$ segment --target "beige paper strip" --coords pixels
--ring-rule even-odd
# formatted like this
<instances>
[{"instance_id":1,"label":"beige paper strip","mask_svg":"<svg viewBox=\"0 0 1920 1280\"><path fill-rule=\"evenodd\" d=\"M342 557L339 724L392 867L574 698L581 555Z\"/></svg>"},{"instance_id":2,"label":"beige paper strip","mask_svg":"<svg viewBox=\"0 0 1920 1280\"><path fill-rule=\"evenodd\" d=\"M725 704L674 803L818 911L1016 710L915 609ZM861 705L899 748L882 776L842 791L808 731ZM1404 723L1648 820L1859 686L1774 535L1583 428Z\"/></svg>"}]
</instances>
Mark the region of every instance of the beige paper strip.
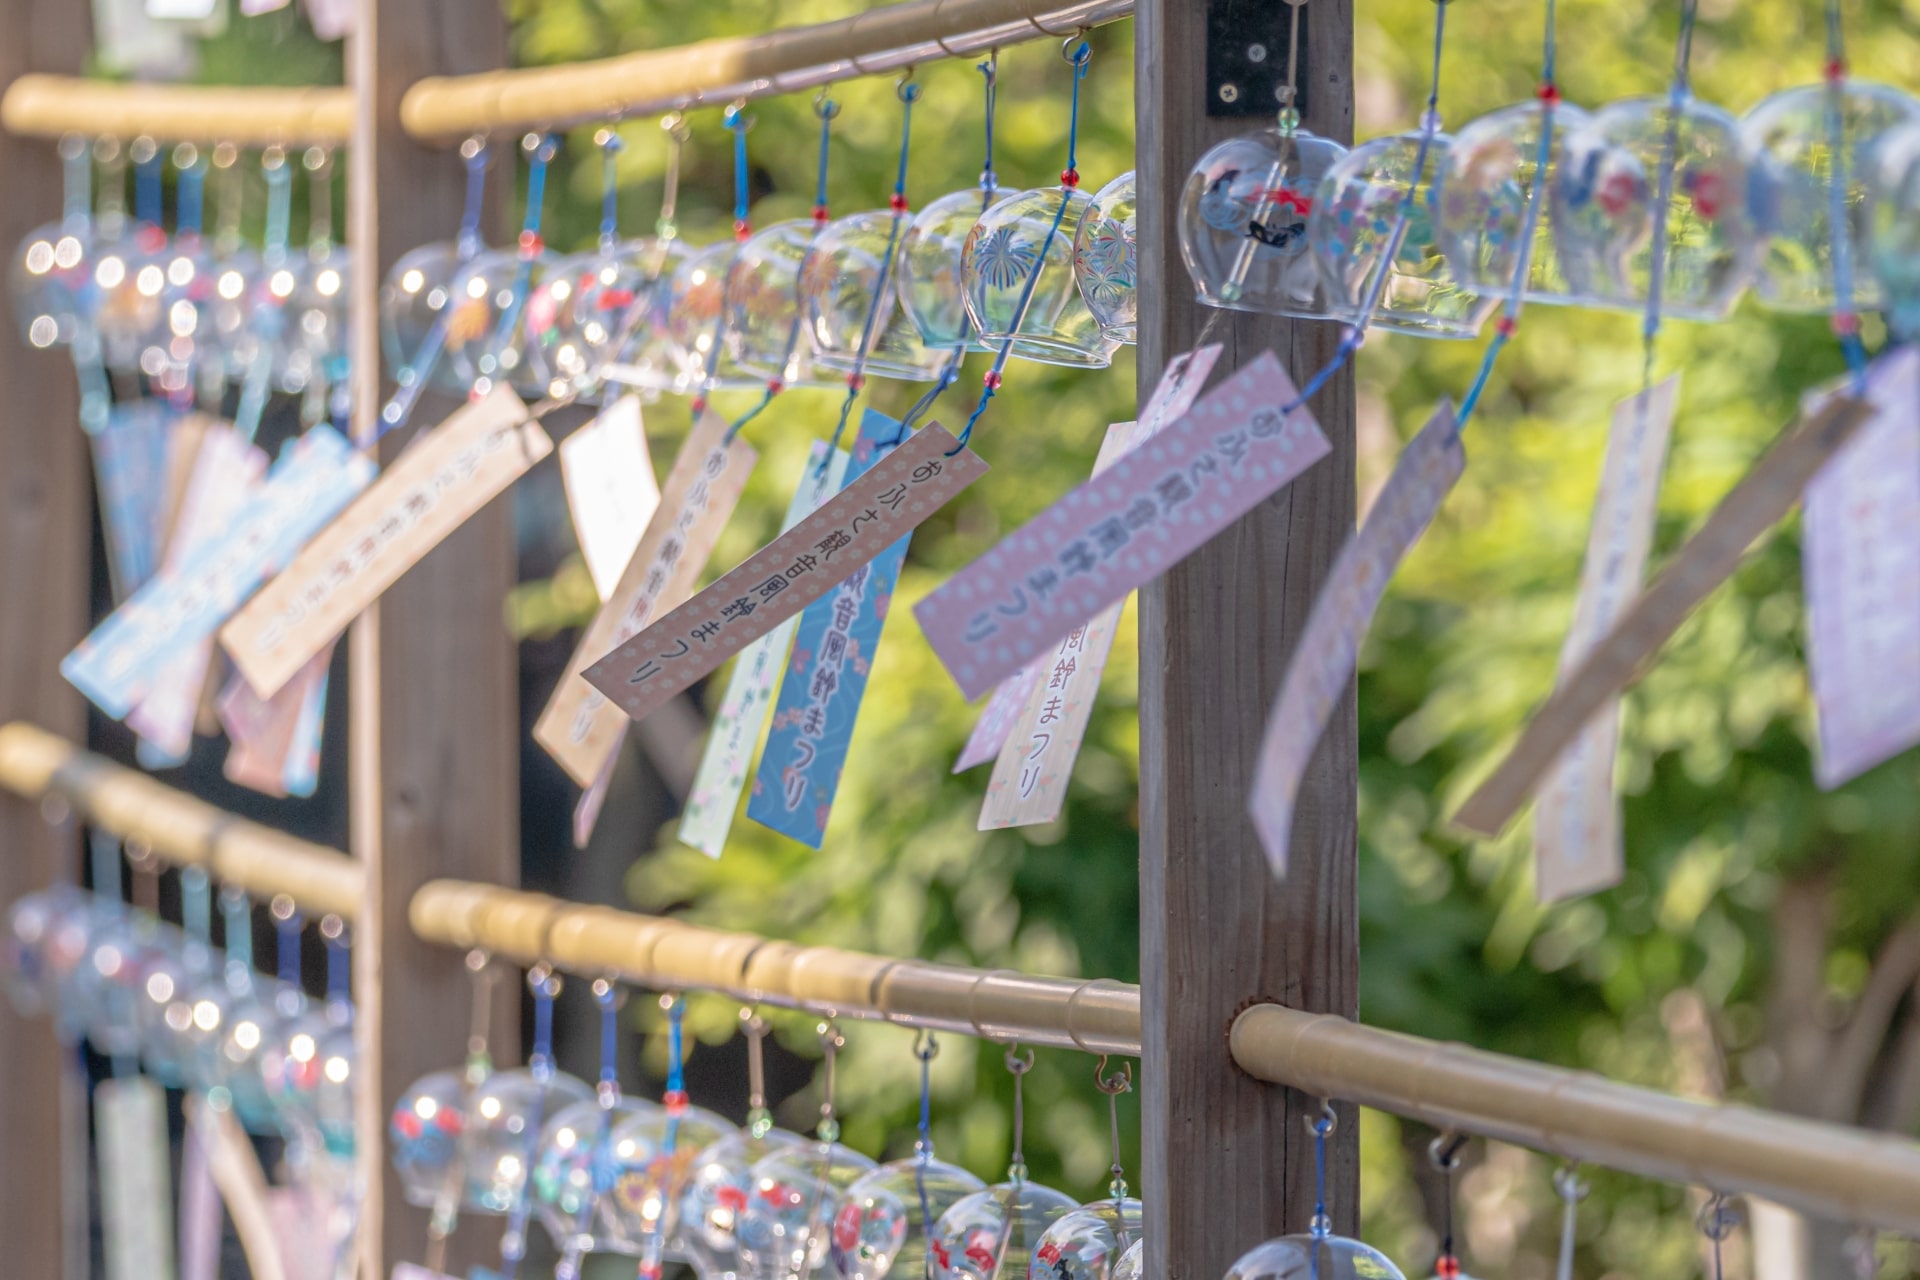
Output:
<instances>
[{"instance_id":1,"label":"beige paper strip","mask_svg":"<svg viewBox=\"0 0 1920 1280\"><path fill-rule=\"evenodd\" d=\"M1085 625L1061 640L1052 654L1040 661L1027 695L997 757L977 825L980 830L1048 823L1058 818L1124 606L1124 600L1100 611ZM1095 460L1093 475L1100 474L1157 428L1159 413L1140 422L1112 423Z\"/></svg>"},{"instance_id":2,"label":"beige paper strip","mask_svg":"<svg viewBox=\"0 0 1920 1280\"><path fill-rule=\"evenodd\" d=\"M1653 536L1660 483L1678 400L1678 374L1616 405L1573 621L1563 646L1560 669L1564 676L1579 664L1638 597ZM1619 882L1624 864L1614 772L1621 701L1609 697L1541 784L1533 821L1537 898L1547 903L1600 890Z\"/></svg>"},{"instance_id":3,"label":"beige paper strip","mask_svg":"<svg viewBox=\"0 0 1920 1280\"><path fill-rule=\"evenodd\" d=\"M267 583L220 631L221 642L239 670L258 693L270 697L417 562L552 450L550 439L511 390L499 385L481 401L464 406L410 447L292 559L290 566Z\"/></svg>"},{"instance_id":4,"label":"beige paper strip","mask_svg":"<svg viewBox=\"0 0 1920 1280\"><path fill-rule=\"evenodd\" d=\"M625 395L603 410L593 421L569 435L559 446L560 465L569 509L581 553L601 601L612 595L661 498L644 431L641 404L638 395Z\"/></svg>"},{"instance_id":5,"label":"beige paper strip","mask_svg":"<svg viewBox=\"0 0 1920 1280\"><path fill-rule=\"evenodd\" d=\"M176 1273L171 1214L172 1200L164 1090L143 1076L102 1081L94 1090L102 1221L108 1280L172 1280Z\"/></svg>"},{"instance_id":6,"label":"beige paper strip","mask_svg":"<svg viewBox=\"0 0 1920 1280\"><path fill-rule=\"evenodd\" d=\"M675 609L691 595L701 571L740 496L758 456L744 440L727 441L728 423L710 410L701 415L674 462L659 504L617 587L584 632L554 692L533 729L535 739L583 789L592 787L622 740L630 719L579 675L586 666L642 631L652 618Z\"/></svg>"},{"instance_id":7,"label":"beige paper strip","mask_svg":"<svg viewBox=\"0 0 1920 1280\"><path fill-rule=\"evenodd\" d=\"M1732 574L1749 546L1790 510L1813 473L1872 415L1868 404L1838 397L1790 429L1721 503L1697 534L1681 548L1632 609L1561 684L1531 720L1508 756L1453 817L1453 825L1483 836L1497 835L1525 802L1543 773L1609 698L1630 684L1701 600Z\"/></svg>"}]
</instances>

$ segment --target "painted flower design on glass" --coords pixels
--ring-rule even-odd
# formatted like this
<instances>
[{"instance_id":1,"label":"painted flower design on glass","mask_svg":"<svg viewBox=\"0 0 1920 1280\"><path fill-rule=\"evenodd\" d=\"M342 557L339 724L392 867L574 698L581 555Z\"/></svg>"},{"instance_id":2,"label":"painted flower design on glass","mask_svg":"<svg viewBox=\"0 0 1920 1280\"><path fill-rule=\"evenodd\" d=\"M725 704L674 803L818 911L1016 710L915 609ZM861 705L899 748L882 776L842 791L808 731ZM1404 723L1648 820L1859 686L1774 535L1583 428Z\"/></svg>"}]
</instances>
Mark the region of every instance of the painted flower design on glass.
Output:
<instances>
[{"instance_id":1,"label":"painted flower design on glass","mask_svg":"<svg viewBox=\"0 0 1920 1280\"><path fill-rule=\"evenodd\" d=\"M1136 247L1130 227L1117 220L1106 220L1087 241L1079 256L1077 267L1083 287L1087 290L1090 302L1097 306L1113 306L1134 288L1136 277Z\"/></svg>"},{"instance_id":2,"label":"painted flower design on glass","mask_svg":"<svg viewBox=\"0 0 1920 1280\"><path fill-rule=\"evenodd\" d=\"M994 230L980 242L976 250L976 261L982 277L992 288L1014 288L1024 281L1031 272L1037 255L1032 245L1018 238L1014 227L1004 226Z\"/></svg>"}]
</instances>

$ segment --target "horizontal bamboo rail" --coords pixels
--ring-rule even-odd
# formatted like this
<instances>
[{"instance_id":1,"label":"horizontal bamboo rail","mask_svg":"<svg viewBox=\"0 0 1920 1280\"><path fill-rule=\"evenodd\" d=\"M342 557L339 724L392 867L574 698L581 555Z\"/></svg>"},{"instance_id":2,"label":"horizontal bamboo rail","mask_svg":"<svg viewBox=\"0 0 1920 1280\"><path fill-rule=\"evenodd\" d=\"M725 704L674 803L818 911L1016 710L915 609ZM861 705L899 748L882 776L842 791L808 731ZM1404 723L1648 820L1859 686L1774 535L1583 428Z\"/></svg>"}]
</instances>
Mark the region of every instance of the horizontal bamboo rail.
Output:
<instances>
[{"instance_id":1,"label":"horizontal bamboo rail","mask_svg":"<svg viewBox=\"0 0 1920 1280\"><path fill-rule=\"evenodd\" d=\"M1108 980L1086 981L956 967L783 942L473 883L437 880L420 888L408 913L416 934L430 941L463 948L476 947L526 965L543 959L573 973L616 976L653 989L708 989L761 1003L856 1019L875 1019L1008 1041L1126 1055L1140 1053L1139 988Z\"/></svg>"},{"instance_id":2,"label":"horizontal bamboo rail","mask_svg":"<svg viewBox=\"0 0 1920 1280\"><path fill-rule=\"evenodd\" d=\"M129 842L142 844L167 863L200 866L221 881L263 898L284 893L310 913L334 913L351 920L357 914L362 895L362 868L343 854L244 819L75 746L36 726L16 721L0 727L0 786L29 798L57 796L65 800L82 819Z\"/></svg>"},{"instance_id":3,"label":"horizontal bamboo rail","mask_svg":"<svg viewBox=\"0 0 1920 1280\"><path fill-rule=\"evenodd\" d=\"M1364 1027L1338 1017L1261 1004L1242 1012L1231 1028L1229 1047L1238 1066L1258 1079L1424 1121L1437 1127L1503 1140L1573 1160L1724 1192L1750 1192L1814 1215L1906 1234L1920 1233L1920 1145L1896 1135L1807 1120L1740 1105L1705 1103L1470 1048Z\"/></svg>"},{"instance_id":4,"label":"horizontal bamboo rail","mask_svg":"<svg viewBox=\"0 0 1920 1280\"><path fill-rule=\"evenodd\" d=\"M1688 1100L1592 1075L1262 1003L1239 1015L1227 1043L1238 1067L1261 1080L1635 1174L1727 1192L1750 1192L1815 1215L1906 1234L1920 1234L1920 1145L1897 1136L1791 1117L1748 1107ZM421 938L526 964L544 959L576 974L612 976L655 989L705 989L760 1003L1031 1044L1133 1056L1141 1051L1140 989L1108 980L1083 981L949 966L790 943L472 883L438 880L421 887L410 904L410 921ZM199 865L258 895L287 892L312 910L352 915L360 890L359 867L341 855L229 815L26 724L0 725L0 785L27 796L62 795L85 819L128 840L143 840L169 861Z\"/></svg>"},{"instance_id":5,"label":"horizontal bamboo rail","mask_svg":"<svg viewBox=\"0 0 1920 1280\"><path fill-rule=\"evenodd\" d=\"M1132 14L1134 0L912 0L869 10L846 19L571 64L422 79L407 90L401 105L402 126L419 139L451 140L473 134L565 125L624 116L644 116L699 105L793 92L860 75L877 74L948 56L966 56L1032 39L1061 37Z\"/></svg>"},{"instance_id":6,"label":"horizontal bamboo rail","mask_svg":"<svg viewBox=\"0 0 1920 1280\"><path fill-rule=\"evenodd\" d=\"M0 99L0 125L20 136L152 137L159 141L230 142L245 146L324 143L343 144L350 140L354 93L349 88L300 88L121 84L75 77L29 74L15 79Z\"/></svg>"}]
</instances>

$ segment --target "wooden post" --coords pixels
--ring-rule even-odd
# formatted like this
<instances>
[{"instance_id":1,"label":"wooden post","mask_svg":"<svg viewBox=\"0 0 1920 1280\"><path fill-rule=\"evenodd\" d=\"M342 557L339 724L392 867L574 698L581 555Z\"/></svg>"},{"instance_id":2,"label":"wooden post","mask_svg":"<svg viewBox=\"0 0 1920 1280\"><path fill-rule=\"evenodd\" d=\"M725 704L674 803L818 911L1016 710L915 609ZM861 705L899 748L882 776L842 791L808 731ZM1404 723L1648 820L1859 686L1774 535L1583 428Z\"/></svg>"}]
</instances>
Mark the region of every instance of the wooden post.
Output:
<instances>
[{"instance_id":1,"label":"wooden post","mask_svg":"<svg viewBox=\"0 0 1920 1280\"><path fill-rule=\"evenodd\" d=\"M387 1116L402 1090L427 1071L455 1066L464 1058L470 992L460 953L418 941L408 926L407 903L420 883L451 874L508 886L519 882L518 764L520 715L516 648L503 623L502 602L516 575L510 502L502 499L482 511L408 573L350 632L351 846L368 870L368 891L355 946L355 981L360 1023L362 1169L369 1190L362 1222L362 1276L386 1277L395 1261L421 1259L427 1214L405 1204L385 1151ZM349 183L349 241L355 254L355 421L358 438L369 439L384 390L376 320L378 283L398 256L420 244L452 238L459 224L465 179L455 151L415 143L398 126L399 101L408 84L425 75L495 69L506 62L506 29L500 8L443 0L361 0L348 70L358 102ZM496 1058L511 1063L517 1056L519 999L514 983L502 982L492 1022ZM450 1270L497 1257L497 1232L469 1225L456 1236ZM425 396L414 415L416 429L439 422L455 403ZM403 440L383 441L381 455L390 461ZM511 146L498 170L511 174Z\"/></svg>"},{"instance_id":2,"label":"wooden post","mask_svg":"<svg viewBox=\"0 0 1920 1280\"><path fill-rule=\"evenodd\" d=\"M91 523L87 445L78 425L78 401L74 369L64 350L33 351L10 322L0 343L0 570L0 720L25 719L76 740L86 732L82 698L58 675L58 662L85 633L88 624ZM48 1017L24 1018L0 1001L0 1151L40 1154L41 1173L13 1169L0 1208L0 1240L6 1240L6 1273L55 1279L73 1272L63 1268L61 1179L49 1172L60 1146L60 1054ZM0 84L29 71L75 72L86 56L91 32L87 7L59 0L0 0ZM33 802L11 798L0 802L0 905L72 875L76 853L70 824L56 831L45 822ZM0 170L10 175L13 197L0 202L0 243L10 255L36 225L59 220L61 173L54 143L0 134Z\"/></svg>"},{"instance_id":3,"label":"wooden post","mask_svg":"<svg viewBox=\"0 0 1920 1280\"><path fill-rule=\"evenodd\" d=\"M1273 881L1245 809L1250 779L1266 714L1325 573L1354 524L1354 389L1350 370L1330 380L1310 405L1334 452L1141 594L1140 631L1143 1162L1148 1274L1172 1280L1217 1280L1243 1250L1270 1236L1306 1230L1314 1202L1313 1143L1304 1123L1321 1101L1258 1082L1238 1071L1227 1054L1227 1028L1242 1005L1259 999L1350 1016L1357 1013L1356 826L1356 722L1351 691L1336 710L1299 796L1290 877ZM1208 119L1207 6L1193 0L1141 0L1135 18L1139 286L1141 297L1138 391L1144 403L1168 357L1190 348L1205 318L1178 252L1176 210L1190 167L1217 140L1263 126L1260 118ZM1341 142L1351 140L1351 0L1311 0L1306 24L1305 127ZM1331 356L1341 335L1337 325L1230 313L1215 329L1227 371L1271 348L1300 384ZM1328 1192L1336 1229L1351 1233L1358 1220L1356 1114L1342 1106L1329 1160Z\"/></svg>"}]
</instances>

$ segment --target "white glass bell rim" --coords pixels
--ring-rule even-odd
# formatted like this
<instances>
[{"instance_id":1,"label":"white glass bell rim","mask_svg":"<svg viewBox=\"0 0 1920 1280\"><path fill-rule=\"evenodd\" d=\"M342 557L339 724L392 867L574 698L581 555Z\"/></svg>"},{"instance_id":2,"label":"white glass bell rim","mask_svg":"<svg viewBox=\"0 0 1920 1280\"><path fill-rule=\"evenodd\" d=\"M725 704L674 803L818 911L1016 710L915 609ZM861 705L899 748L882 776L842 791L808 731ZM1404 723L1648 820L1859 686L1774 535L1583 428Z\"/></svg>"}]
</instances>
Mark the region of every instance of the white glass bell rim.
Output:
<instances>
[{"instance_id":1,"label":"white glass bell rim","mask_svg":"<svg viewBox=\"0 0 1920 1280\"><path fill-rule=\"evenodd\" d=\"M1111 363L1112 357L1120 344L1114 340L1103 338L1096 347L1091 348L1038 334L1021 334L1014 337L1011 356L1027 361L1064 367L1091 368L1107 368ZM982 334L982 339L990 350L997 352L1011 334Z\"/></svg>"},{"instance_id":2,"label":"white glass bell rim","mask_svg":"<svg viewBox=\"0 0 1920 1280\"><path fill-rule=\"evenodd\" d=\"M939 351L929 351L926 359L918 361L909 358L870 352L861 369L861 374L908 382L929 383L937 381L947 356ZM845 375L853 373L856 361L851 354L838 352L817 352L813 362L818 369Z\"/></svg>"}]
</instances>

